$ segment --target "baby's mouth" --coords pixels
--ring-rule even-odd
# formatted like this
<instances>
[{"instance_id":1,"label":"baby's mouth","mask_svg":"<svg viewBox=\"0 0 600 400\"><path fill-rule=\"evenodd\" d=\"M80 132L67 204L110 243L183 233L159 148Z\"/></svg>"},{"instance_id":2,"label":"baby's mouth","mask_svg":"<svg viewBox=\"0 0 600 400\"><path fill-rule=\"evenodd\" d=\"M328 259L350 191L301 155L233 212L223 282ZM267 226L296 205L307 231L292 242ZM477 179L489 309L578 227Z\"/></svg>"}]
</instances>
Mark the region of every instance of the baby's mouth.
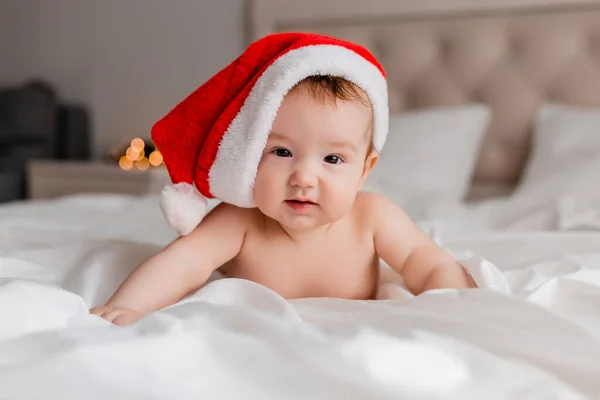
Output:
<instances>
[{"instance_id":1,"label":"baby's mouth","mask_svg":"<svg viewBox=\"0 0 600 400\"><path fill-rule=\"evenodd\" d=\"M288 203L292 203L302 205L313 205L317 204L309 200L304 200L290 199L285 201Z\"/></svg>"},{"instance_id":2,"label":"baby's mouth","mask_svg":"<svg viewBox=\"0 0 600 400\"><path fill-rule=\"evenodd\" d=\"M293 209L299 212L306 211L313 208L317 204L309 200L288 199L284 202Z\"/></svg>"}]
</instances>

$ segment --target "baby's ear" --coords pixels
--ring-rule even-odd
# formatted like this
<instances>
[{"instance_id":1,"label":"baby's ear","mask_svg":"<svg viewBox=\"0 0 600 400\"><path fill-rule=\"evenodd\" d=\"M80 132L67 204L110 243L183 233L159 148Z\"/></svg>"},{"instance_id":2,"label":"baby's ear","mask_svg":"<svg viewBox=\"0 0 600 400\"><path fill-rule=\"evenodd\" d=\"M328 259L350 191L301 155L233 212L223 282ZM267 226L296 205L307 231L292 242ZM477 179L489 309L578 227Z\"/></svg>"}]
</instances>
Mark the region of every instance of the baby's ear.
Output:
<instances>
[{"instance_id":1,"label":"baby's ear","mask_svg":"<svg viewBox=\"0 0 600 400\"><path fill-rule=\"evenodd\" d=\"M372 149L369 156L367 158L365 162L365 172L368 173L374 168L379 159L379 153L373 149Z\"/></svg>"},{"instance_id":2,"label":"baby's ear","mask_svg":"<svg viewBox=\"0 0 600 400\"><path fill-rule=\"evenodd\" d=\"M362 180L364 181L368 176L371 171L375 166L379 159L379 153L373 149L371 149L370 152L366 158L364 164Z\"/></svg>"}]
</instances>

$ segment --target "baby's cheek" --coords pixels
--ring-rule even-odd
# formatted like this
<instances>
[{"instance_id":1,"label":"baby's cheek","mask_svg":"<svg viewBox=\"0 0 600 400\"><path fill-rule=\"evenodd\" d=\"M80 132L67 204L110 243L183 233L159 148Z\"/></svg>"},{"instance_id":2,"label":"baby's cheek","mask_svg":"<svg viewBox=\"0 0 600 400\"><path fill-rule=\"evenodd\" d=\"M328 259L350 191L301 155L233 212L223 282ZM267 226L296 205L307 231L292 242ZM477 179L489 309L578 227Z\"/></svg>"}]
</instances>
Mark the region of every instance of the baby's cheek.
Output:
<instances>
[{"instance_id":1,"label":"baby's cheek","mask_svg":"<svg viewBox=\"0 0 600 400\"><path fill-rule=\"evenodd\" d=\"M275 197L280 196L283 188L285 188L285 177L282 172L283 172L283 168L272 168L271 165L267 166L257 173L254 191L255 200L257 203L261 203L268 207L268 203L273 201Z\"/></svg>"},{"instance_id":2,"label":"baby's cheek","mask_svg":"<svg viewBox=\"0 0 600 400\"><path fill-rule=\"evenodd\" d=\"M258 167L255 180L255 186L268 184L270 180L272 180L273 175L277 172L277 168L273 160L269 157L265 157L261 162Z\"/></svg>"},{"instance_id":3,"label":"baby's cheek","mask_svg":"<svg viewBox=\"0 0 600 400\"><path fill-rule=\"evenodd\" d=\"M332 198L334 206L335 207L345 212L351 207L356 196L359 181L351 177L340 178L339 179L333 180L330 189L330 194Z\"/></svg>"},{"instance_id":4,"label":"baby's cheek","mask_svg":"<svg viewBox=\"0 0 600 400\"><path fill-rule=\"evenodd\" d=\"M335 185L338 191L352 194L352 192L356 192L357 185L359 184L362 176L362 170L360 166L354 165L350 165L343 173L339 173L333 177L332 181Z\"/></svg>"}]
</instances>

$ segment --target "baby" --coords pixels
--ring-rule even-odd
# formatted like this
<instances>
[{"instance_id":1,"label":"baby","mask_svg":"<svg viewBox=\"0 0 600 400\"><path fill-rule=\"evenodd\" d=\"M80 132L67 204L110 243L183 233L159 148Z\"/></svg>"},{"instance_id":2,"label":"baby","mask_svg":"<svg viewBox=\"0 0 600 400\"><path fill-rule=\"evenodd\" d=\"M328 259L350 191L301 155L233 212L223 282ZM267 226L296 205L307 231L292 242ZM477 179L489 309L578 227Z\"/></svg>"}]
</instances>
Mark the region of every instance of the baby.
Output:
<instances>
[{"instance_id":1,"label":"baby","mask_svg":"<svg viewBox=\"0 0 600 400\"><path fill-rule=\"evenodd\" d=\"M472 288L476 285L460 265L416 226L398 206L381 195L360 190L379 157L377 130L378 106L364 88L349 79L332 74L312 73L294 82L282 97L258 158L252 190L252 206L242 206L223 201L187 232L136 268L104 306L91 309L92 313L118 325L132 323L146 314L172 304L202 287L214 271L219 270L227 277L251 280L272 290L285 298L330 297L349 299L373 299L376 295L381 259L402 276L407 288L414 294L437 288ZM176 218L167 216L173 225Z\"/></svg>"}]
</instances>

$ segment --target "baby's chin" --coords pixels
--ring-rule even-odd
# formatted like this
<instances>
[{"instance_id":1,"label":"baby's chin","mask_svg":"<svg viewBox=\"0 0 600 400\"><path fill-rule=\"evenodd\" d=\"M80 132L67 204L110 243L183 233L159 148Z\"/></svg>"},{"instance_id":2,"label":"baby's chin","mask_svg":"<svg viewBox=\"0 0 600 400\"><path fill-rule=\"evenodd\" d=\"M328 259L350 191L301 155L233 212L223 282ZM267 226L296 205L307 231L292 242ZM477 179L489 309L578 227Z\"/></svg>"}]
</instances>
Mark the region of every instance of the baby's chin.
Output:
<instances>
[{"instance_id":1,"label":"baby's chin","mask_svg":"<svg viewBox=\"0 0 600 400\"><path fill-rule=\"evenodd\" d=\"M334 218L324 215L287 215L273 218L276 221L285 229L288 231L303 232L308 232L322 229L338 221L343 218Z\"/></svg>"},{"instance_id":2,"label":"baby's chin","mask_svg":"<svg viewBox=\"0 0 600 400\"><path fill-rule=\"evenodd\" d=\"M288 218L282 219L277 221L283 228L289 231L302 232L307 232L319 229L324 227L331 222L325 221L318 221L310 220L307 218L301 218L295 217L293 218Z\"/></svg>"}]
</instances>

